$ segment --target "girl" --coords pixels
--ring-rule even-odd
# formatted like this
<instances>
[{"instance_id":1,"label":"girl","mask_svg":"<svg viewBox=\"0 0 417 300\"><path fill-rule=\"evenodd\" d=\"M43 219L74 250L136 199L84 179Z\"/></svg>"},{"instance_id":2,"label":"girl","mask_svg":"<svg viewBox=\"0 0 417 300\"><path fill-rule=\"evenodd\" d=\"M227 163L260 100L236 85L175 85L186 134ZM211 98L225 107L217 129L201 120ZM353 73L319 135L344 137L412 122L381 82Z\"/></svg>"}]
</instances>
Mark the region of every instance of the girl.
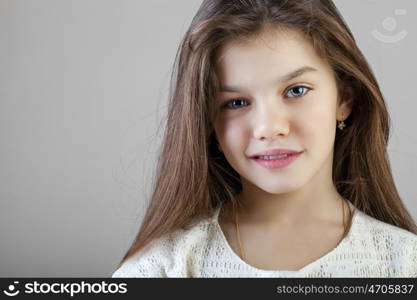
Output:
<instances>
[{"instance_id":1,"label":"girl","mask_svg":"<svg viewBox=\"0 0 417 300\"><path fill-rule=\"evenodd\" d=\"M417 277L417 227L403 203L394 184L388 159L389 116L380 89L370 68L334 4L329 0L286 1L282 0L204 0L181 44L169 105L167 125L154 188L150 204L135 240L112 277Z\"/></svg>"}]
</instances>

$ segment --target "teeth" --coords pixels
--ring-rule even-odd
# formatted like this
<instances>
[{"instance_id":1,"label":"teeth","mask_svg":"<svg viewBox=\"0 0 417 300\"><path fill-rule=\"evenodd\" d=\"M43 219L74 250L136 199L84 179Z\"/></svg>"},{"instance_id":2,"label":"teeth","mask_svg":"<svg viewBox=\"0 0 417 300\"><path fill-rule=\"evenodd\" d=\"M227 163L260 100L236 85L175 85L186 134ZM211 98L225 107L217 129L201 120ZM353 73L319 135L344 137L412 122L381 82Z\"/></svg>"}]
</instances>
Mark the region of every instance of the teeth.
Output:
<instances>
[{"instance_id":1,"label":"teeth","mask_svg":"<svg viewBox=\"0 0 417 300\"><path fill-rule=\"evenodd\" d=\"M259 156L258 159L262 159L267 160L277 159L289 156L288 154L281 154L283 155L271 156Z\"/></svg>"}]
</instances>

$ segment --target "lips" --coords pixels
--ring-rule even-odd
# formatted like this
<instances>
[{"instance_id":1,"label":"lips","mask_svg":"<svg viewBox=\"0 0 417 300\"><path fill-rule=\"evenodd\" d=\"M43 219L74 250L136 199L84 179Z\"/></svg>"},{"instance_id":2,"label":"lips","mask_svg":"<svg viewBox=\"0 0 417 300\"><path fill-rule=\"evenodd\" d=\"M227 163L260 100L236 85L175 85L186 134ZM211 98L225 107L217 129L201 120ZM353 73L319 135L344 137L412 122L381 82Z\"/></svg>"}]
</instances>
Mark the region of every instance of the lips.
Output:
<instances>
[{"instance_id":1,"label":"lips","mask_svg":"<svg viewBox=\"0 0 417 300\"><path fill-rule=\"evenodd\" d=\"M271 154L266 155L262 155L256 154L251 158L257 163L263 167L269 169L277 169L284 168L289 165L300 157L304 151L298 152L300 151L296 151L279 149L278 150L274 150L266 152L266 151L259 154L270 153L279 153L281 154L269 155ZM288 154L281 157L279 157L283 154ZM268 155L270 157L264 157Z\"/></svg>"},{"instance_id":2,"label":"lips","mask_svg":"<svg viewBox=\"0 0 417 300\"><path fill-rule=\"evenodd\" d=\"M302 153L304 151L299 151L288 149L270 149L263 151L250 156L250 158L258 158L261 156L273 156L286 154L290 156L293 155Z\"/></svg>"}]
</instances>

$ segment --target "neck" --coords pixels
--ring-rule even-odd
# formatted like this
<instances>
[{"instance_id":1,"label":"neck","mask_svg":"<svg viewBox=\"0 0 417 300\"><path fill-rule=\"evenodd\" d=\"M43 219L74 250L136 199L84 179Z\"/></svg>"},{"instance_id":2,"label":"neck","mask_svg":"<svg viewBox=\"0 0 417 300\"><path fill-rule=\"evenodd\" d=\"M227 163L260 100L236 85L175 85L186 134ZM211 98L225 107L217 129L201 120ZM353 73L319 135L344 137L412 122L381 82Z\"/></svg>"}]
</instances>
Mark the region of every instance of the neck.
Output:
<instances>
[{"instance_id":1,"label":"neck","mask_svg":"<svg viewBox=\"0 0 417 300\"><path fill-rule=\"evenodd\" d=\"M242 204L238 210L239 220L246 223L254 223L268 227L283 226L294 226L308 223L309 222L339 222L342 215L342 198L332 184L311 185L290 193L280 194L271 194L261 190L250 184L245 184L242 192L238 197L238 201Z\"/></svg>"}]
</instances>

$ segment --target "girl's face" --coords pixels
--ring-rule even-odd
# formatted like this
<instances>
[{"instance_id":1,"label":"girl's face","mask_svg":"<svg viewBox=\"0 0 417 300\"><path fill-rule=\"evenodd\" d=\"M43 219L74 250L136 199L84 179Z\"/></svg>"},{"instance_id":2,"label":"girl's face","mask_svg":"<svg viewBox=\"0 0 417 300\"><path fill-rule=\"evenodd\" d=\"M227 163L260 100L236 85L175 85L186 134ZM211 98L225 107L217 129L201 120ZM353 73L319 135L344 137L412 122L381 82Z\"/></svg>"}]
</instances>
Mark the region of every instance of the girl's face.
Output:
<instances>
[{"instance_id":1,"label":"girl's face","mask_svg":"<svg viewBox=\"0 0 417 300\"><path fill-rule=\"evenodd\" d=\"M314 185L331 183L333 150L337 120L345 119L350 111L345 104L339 104L337 87L333 71L329 65L317 55L311 44L295 31L273 33L250 43L229 43L221 49L216 68L221 88L216 100L217 113L213 121L214 129L222 151L230 164L241 176L243 186L251 185L273 194L292 192L309 183ZM264 150L277 149L290 149L303 152L295 161L283 168L267 169L249 157Z\"/></svg>"}]
</instances>

